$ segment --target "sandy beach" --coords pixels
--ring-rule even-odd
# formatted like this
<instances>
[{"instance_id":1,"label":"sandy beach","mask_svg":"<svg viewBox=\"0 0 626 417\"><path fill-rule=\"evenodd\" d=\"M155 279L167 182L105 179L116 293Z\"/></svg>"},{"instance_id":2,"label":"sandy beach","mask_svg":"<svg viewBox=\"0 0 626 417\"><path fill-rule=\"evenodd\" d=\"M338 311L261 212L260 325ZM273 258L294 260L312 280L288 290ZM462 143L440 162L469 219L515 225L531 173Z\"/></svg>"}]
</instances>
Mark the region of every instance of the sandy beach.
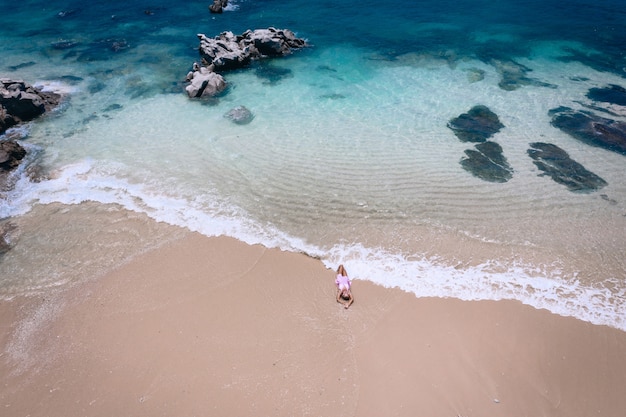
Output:
<instances>
[{"instance_id":1,"label":"sandy beach","mask_svg":"<svg viewBox=\"0 0 626 417\"><path fill-rule=\"evenodd\" d=\"M348 311L334 301L334 273L320 262L303 255L247 245L230 238L208 238L194 233L148 252L95 281L70 289L57 300L15 298L1 304L0 414L6 416L461 416L621 416L626 408L626 332L548 313L511 301L466 302L452 299L420 299L399 290L382 288L358 279L353 282L355 302Z\"/></svg>"}]
</instances>

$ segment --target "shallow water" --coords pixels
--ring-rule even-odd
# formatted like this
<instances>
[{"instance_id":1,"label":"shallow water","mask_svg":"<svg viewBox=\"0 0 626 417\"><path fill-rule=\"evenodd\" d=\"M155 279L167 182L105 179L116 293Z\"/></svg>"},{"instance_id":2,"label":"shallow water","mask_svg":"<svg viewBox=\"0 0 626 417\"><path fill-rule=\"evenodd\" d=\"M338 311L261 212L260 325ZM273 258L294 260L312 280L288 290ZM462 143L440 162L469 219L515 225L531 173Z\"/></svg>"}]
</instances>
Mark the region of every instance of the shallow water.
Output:
<instances>
[{"instance_id":1,"label":"shallow water","mask_svg":"<svg viewBox=\"0 0 626 417\"><path fill-rule=\"evenodd\" d=\"M23 142L38 158L50 180L34 183L24 177L0 203L0 217L19 223L22 229L44 228L46 218L60 210L58 204L102 203L79 210L62 208L86 225L82 228L50 225L56 240L19 238L0 264L4 296L45 291L114 266L77 243L99 227L114 206L130 210L135 240L118 251L103 251L102 258L121 259L164 240L169 233L149 232L146 217L211 236L225 234L249 242L309 253L333 268L343 262L353 277L402 288L421 296L449 296L467 299L511 298L559 313L624 329L626 276L626 190L623 155L586 145L550 125L548 111L559 106L583 108L589 88L626 84L622 51L626 10L622 3L560 2L400 2L381 10L377 3L254 2L234 2L224 15L210 15L203 2L192 2L183 8L155 2L122 6L99 1L86 7L69 1L53 9L41 1L9 6L0 23L0 36L11 46L0 52L2 74L68 92L70 98L59 110L28 126ZM311 47L284 58L256 63L251 68L226 74L228 94L209 102L190 101L182 91L184 76L197 58L197 32L213 36L222 31L272 26L291 29L309 40ZM458 162L474 144L460 142L446 124L479 103L492 109L505 127L494 136L515 173L507 183L488 183L466 172ZM578 194L542 175L527 154L530 142L554 143L609 184L597 192ZM512 60L528 68L528 82L509 92L502 88L498 64ZM256 116L249 125L235 125L222 116L237 105L246 105ZM104 247L116 247L116 215L104 221L113 232L102 237Z\"/></svg>"}]
</instances>

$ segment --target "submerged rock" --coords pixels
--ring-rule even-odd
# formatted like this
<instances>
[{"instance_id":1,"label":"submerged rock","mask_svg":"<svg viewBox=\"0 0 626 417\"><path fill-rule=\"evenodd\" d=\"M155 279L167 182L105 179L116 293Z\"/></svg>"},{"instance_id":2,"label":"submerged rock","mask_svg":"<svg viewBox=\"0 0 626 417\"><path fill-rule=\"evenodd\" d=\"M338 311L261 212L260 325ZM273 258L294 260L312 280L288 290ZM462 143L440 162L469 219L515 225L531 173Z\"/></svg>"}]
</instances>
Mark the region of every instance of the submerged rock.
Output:
<instances>
[{"instance_id":1,"label":"submerged rock","mask_svg":"<svg viewBox=\"0 0 626 417\"><path fill-rule=\"evenodd\" d=\"M244 106L238 106L225 113L224 117L230 120L236 124L242 125L250 123L253 120L254 116L251 111Z\"/></svg>"},{"instance_id":2,"label":"submerged rock","mask_svg":"<svg viewBox=\"0 0 626 417\"><path fill-rule=\"evenodd\" d=\"M549 176L557 183L565 185L571 192L591 192L599 189L607 185L606 181L600 177L584 168L581 164L571 159L566 151L553 144L538 142L530 144L531 148L527 152L529 156L533 159L533 163L543 172L540 176Z\"/></svg>"},{"instance_id":3,"label":"submerged rock","mask_svg":"<svg viewBox=\"0 0 626 417\"><path fill-rule=\"evenodd\" d=\"M495 59L490 62L496 69L502 78L498 84L501 89L508 91L512 91L526 85L543 87L556 88L556 86L548 83L543 82L533 78L530 78L526 75L533 70L512 60L497 60Z\"/></svg>"},{"instance_id":4,"label":"submerged rock","mask_svg":"<svg viewBox=\"0 0 626 417\"><path fill-rule=\"evenodd\" d=\"M9 66L7 67L9 71L16 71L21 69L24 68L36 65L36 62L32 61L27 61L29 62L25 62L15 65Z\"/></svg>"},{"instance_id":5,"label":"submerged rock","mask_svg":"<svg viewBox=\"0 0 626 417\"><path fill-rule=\"evenodd\" d=\"M468 113L462 114L456 118L452 119L447 125L462 142L474 142L479 143L485 141L503 128L504 126L499 120L498 116L487 107L483 105L474 106Z\"/></svg>"},{"instance_id":6,"label":"submerged rock","mask_svg":"<svg viewBox=\"0 0 626 417\"><path fill-rule=\"evenodd\" d=\"M591 100L604 102L614 104L621 106L626 106L626 89L618 85L609 85L608 87L602 88L594 88L590 89L586 95Z\"/></svg>"},{"instance_id":7,"label":"submerged rock","mask_svg":"<svg viewBox=\"0 0 626 417\"><path fill-rule=\"evenodd\" d=\"M255 69L255 75L259 78L265 80L264 83L271 85L275 85L284 79L292 76L292 70L285 68L279 67L272 65L261 65Z\"/></svg>"},{"instance_id":8,"label":"submerged rock","mask_svg":"<svg viewBox=\"0 0 626 417\"><path fill-rule=\"evenodd\" d=\"M476 150L471 149L465 150L466 156L460 162L462 167L473 175L485 181L503 183L511 179L513 174L513 170L504 156L501 146L497 143L489 141L476 145Z\"/></svg>"},{"instance_id":9,"label":"submerged rock","mask_svg":"<svg viewBox=\"0 0 626 417\"><path fill-rule=\"evenodd\" d=\"M556 127L567 133L571 136L589 145L603 148L608 150L626 155L626 122L607 119L586 111L579 111L566 107L560 107L549 111L552 116L551 124Z\"/></svg>"},{"instance_id":10,"label":"submerged rock","mask_svg":"<svg viewBox=\"0 0 626 417\"><path fill-rule=\"evenodd\" d=\"M467 74L468 82L473 83L478 82L483 80L485 76L485 71L481 69L477 68L470 68L466 70Z\"/></svg>"}]
</instances>

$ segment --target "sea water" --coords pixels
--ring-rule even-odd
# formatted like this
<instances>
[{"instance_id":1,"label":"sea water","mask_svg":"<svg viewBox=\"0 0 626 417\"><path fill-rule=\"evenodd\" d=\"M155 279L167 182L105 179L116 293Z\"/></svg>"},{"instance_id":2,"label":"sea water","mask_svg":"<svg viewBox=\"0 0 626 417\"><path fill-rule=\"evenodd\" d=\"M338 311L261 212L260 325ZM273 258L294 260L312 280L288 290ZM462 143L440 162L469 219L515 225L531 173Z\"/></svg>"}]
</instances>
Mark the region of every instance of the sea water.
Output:
<instances>
[{"instance_id":1,"label":"sea water","mask_svg":"<svg viewBox=\"0 0 626 417\"><path fill-rule=\"evenodd\" d=\"M67 98L58 110L14 131L44 174L38 181L19 171L14 189L0 196L0 218L36 232L18 235L11 250L0 258L0 292L5 299L19 294L42 294L108 270L138 250L178 236L176 226L211 236L222 235L318 257L331 269L344 262L351 276L426 296L468 299L516 299L533 306L626 330L626 188L623 155L583 144L550 124L549 110L562 106L581 108L589 88L625 84L626 6L619 1L453 1L397 2L383 6L378 2L231 1L223 15L209 14L206 2L81 2L71 0L59 2L2 2L0 74L64 93ZM213 37L228 29L236 33L271 26L291 29L311 45L287 57L257 62L249 68L224 74L229 86L226 94L212 100L190 100L183 91L185 74L199 58L197 32ZM515 173L507 183L486 182L465 171L458 162L474 144L460 142L446 124L479 103L492 109L505 127L494 136ZM527 153L530 142L552 142L608 183L601 191L578 194L540 174ZM512 61L529 69L526 82L511 90L502 89L498 64ZM255 118L247 125L235 125L223 115L240 104L251 110Z\"/></svg>"}]
</instances>

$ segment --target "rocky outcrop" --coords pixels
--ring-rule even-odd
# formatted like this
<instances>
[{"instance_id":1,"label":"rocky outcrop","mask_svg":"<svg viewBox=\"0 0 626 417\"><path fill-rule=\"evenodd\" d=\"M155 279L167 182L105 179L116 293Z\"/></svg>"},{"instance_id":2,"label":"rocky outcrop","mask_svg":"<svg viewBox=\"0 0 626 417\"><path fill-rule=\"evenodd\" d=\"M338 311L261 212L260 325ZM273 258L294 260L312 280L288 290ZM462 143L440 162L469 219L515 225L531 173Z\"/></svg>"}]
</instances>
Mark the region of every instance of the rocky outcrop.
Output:
<instances>
[{"instance_id":1,"label":"rocky outcrop","mask_svg":"<svg viewBox=\"0 0 626 417\"><path fill-rule=\"evenodd\" d=\"M533 163L543 172L539 176L550 176L555 182L565 185L571 192L591 192L599 189L607 185L606 181L600 177L584 168L584 166L570 158L567 152L553 144L538 142L530 144L531 148L527 152L529 156L533 159Z\"/></svg>"},{"instance_id":2,"label":"rocky outcrop","mask_svg":"<svg viewBox=\"0 0 626 417\"><path fill-rule=\"evenodd\" d=\"M567 133L571 136L589 145L603 148L615 152L626 155L626 122L609 119L601 117L591 112L579 110L574 110L567 107L560 107L549 111L552 117L551 124L556 127Z\"/></svg>"},{"instance_id":3,"label":"rocky outcrop","mask_svg":"<svg viewBox=\"0 0 626 417\"><path fill-rule=\"evenodd\" d=\"M484 142L505 126L499 120L498 116L487 107L483 105L476 105L467 112L451 120L447 125L462 142L475 142L477 143Z\"/></svg>"},{"instance_id":4,"label":"rocky outcrop","mask_svg":"<svg viewBox=\"0 0 626 417\"><path fill-rule=\"evenodd\" d=\"M216 37L210 38L201 33L197 35L200 40L199 52L204 65L214 65L214 71L222 71L241 68L249 64L251 60L266 57L275 57L288 55L295 49L306 47L306 41L296 37L292 30L281 30L270 27L266 29L249 30L240 35L235 35L230 31L222 33Z\"/></svg>"},{"instance_id":5,"label":"rocky outcrop","mask_svg":"<svg viewBox=\"0 0 626 417\"><path fill-rule=\"evenodd\" d=\"M484 105L476 105L467 112L449 121L448 126L461 142L469 142L478 143L475 148L465 150L465 156L460 161L461 167L476 177L489 182L505 183L513 177L513 170L504 156L502 148L498 143L487 140L500 131L504 126L500 121L497 115Z\"/></svg>"},{"instance_id":6,"label":"rocky outcrop","mask_svg":"<svg viewBox=\"0 0 626 417\"><path fill-rule=\"evenodd\" d=\"M0 134L4 133L7 129L21 123L31 121L59 104L61 98L58 94L51 92L44 92L20 80L14 80L6 78L0 78Z\"/></svg>"},{"instance_id":7,"label":"rocky outcrop","mask_svg":"<svg viewBox=\"0 0 626 417\"><path fill-rule=\"evenodd\" d=\"M201 64L194 64L194 69L187 75L187 81L193 84L196 77L200 77L195 85L202 85L209 76L209 72L219 73L242 68L250 64L253 60L271 57L278 57L291 54L294 50L307 46L306 40L296 37L292 31L286 29L282 30L270 27L266 29L249 30L240 35L236 35L229 31L222 33L216 37L210 38L203 34L197 34L200 41L199 52L201 59ZM210 95L211 91L203 92L198 96L199 88L193 87L186 90L190 98ZM224 91L217 89L217 93Z\"/></svg>"}]
</instances>

